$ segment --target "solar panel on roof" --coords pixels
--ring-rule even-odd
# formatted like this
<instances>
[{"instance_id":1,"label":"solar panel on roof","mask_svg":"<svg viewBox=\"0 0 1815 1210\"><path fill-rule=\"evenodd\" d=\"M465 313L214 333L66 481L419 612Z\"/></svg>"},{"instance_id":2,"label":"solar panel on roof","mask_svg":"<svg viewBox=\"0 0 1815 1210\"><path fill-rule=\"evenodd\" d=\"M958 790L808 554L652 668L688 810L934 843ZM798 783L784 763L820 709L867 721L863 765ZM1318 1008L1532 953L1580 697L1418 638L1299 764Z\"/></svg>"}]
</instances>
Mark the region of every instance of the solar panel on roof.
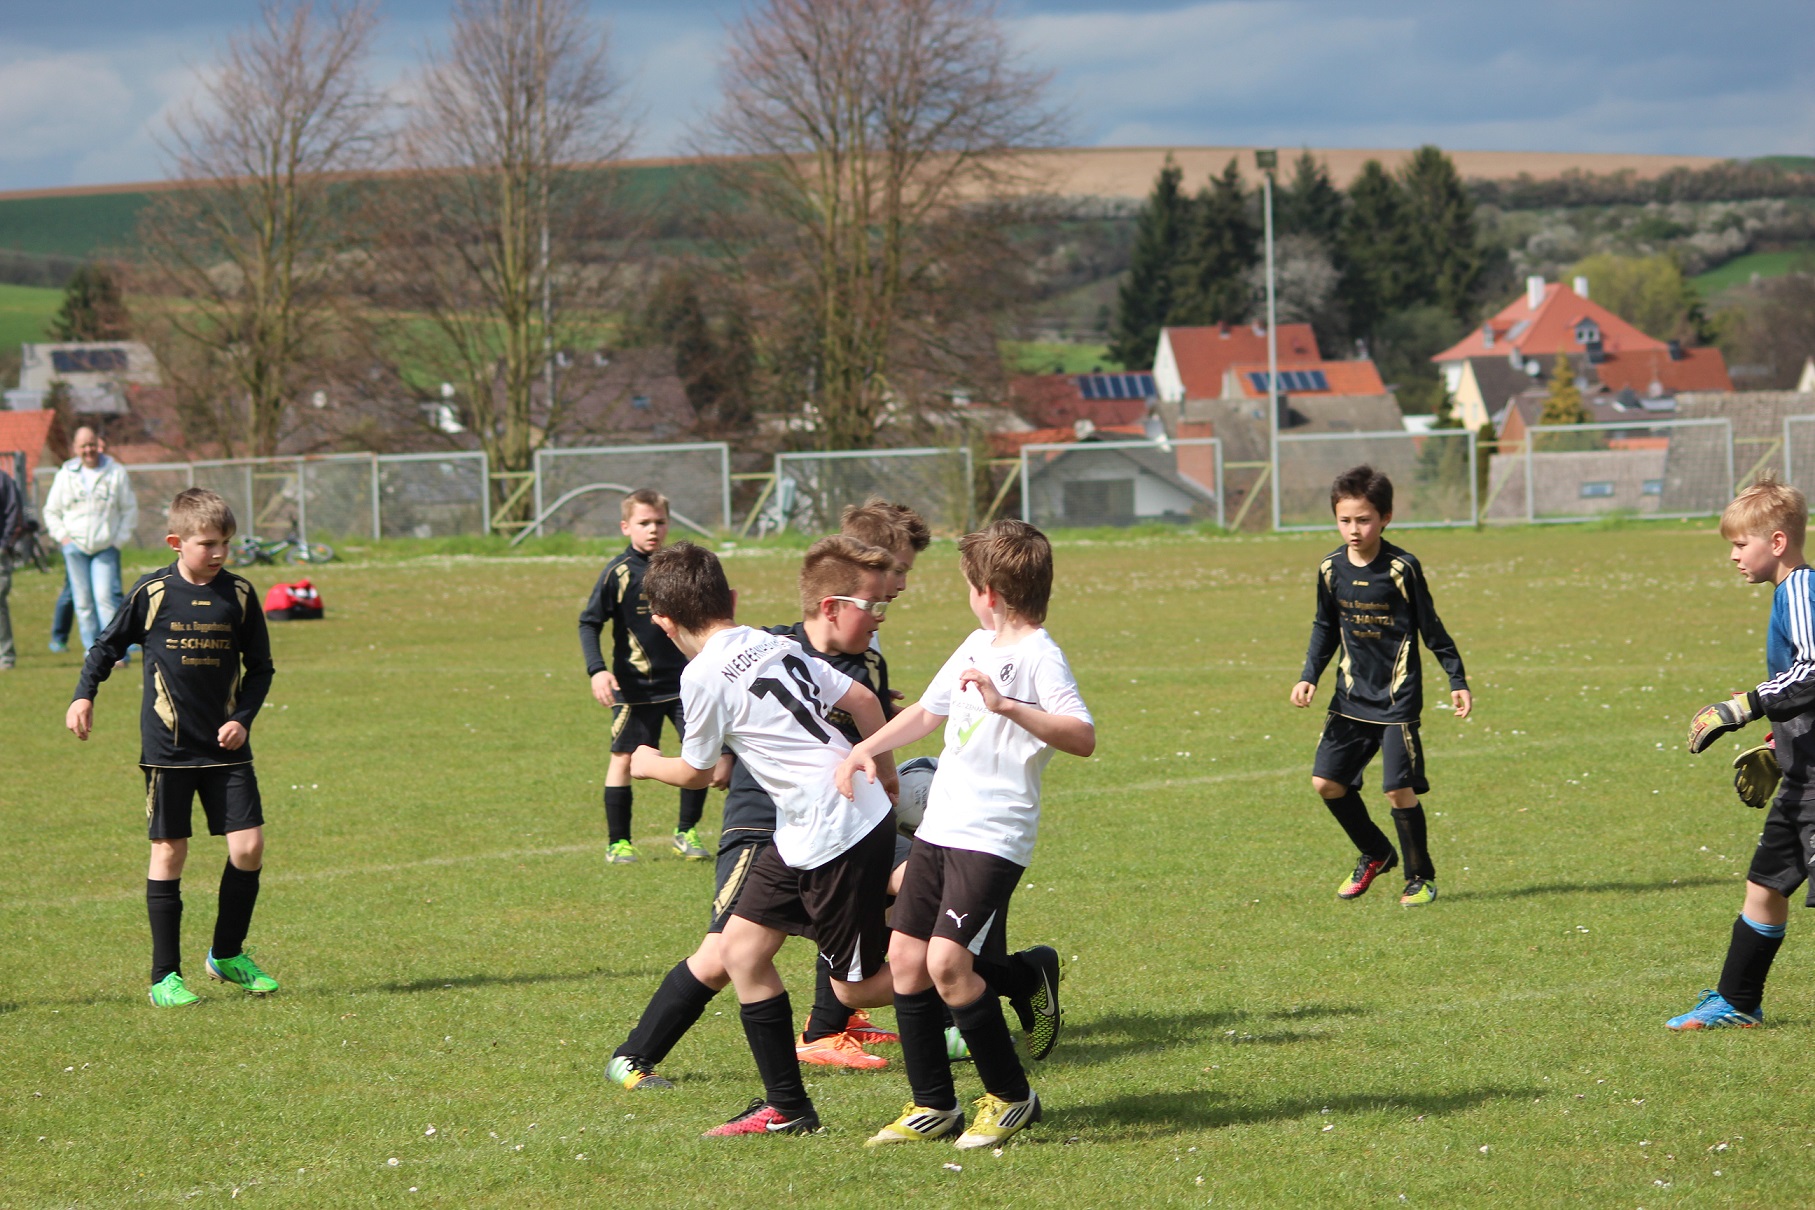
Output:
<instances>
[{"instance_id":1,"label":"solar panel on roof","mask_svg":"<svg viewBox=\"0 0 1815 1210\"><path fill-rule=\"evenodd\" d=\"M1094 385L1091 375L1081 375L1075 379L1080 395L1084 400L1092 400L1096 398L1094 391Z\"/></svg>"},{"instance_id":2,"label":"solar panel on roof","mask_svg":"<svg viewBox=\"0 0 1815 1210\"><path fill-rule=\"evenodd\" d=\"M120 349L52 349L53 371L60 374L77 373L111 373L124 372L127 368L127 357L125 351Z\"/></svg>"}]
</instances>

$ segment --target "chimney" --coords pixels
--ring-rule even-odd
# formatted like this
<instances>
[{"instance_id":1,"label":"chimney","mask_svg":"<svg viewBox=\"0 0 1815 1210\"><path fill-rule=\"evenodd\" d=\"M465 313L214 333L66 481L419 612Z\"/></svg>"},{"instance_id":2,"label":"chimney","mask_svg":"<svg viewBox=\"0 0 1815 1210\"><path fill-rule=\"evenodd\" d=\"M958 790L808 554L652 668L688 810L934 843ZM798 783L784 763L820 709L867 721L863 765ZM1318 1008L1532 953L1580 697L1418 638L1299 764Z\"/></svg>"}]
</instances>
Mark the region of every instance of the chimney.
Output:
<instances>
[{"instance_id":1,"label":"chimney","mask_svg":"<svg viewBox=\"0 0 1815 1210\"><path fill-rule=\"evenodd\" d=\"M1487 323L1482 326L1483 347L1489 349L1493 349L1495 341L1495 335L1493 327L1491 323Z\"/></svg>"},{"instance_id":2,"label":"chimney","mask_svg":"<svg viewBox=\"0 0 1815 1210\"><path fill-rule=\"evenodd\" d=\"M1667 342L1668 355L1670 360L1675 361L1679 361L1684 359L1684 350L1681 341L1673 339Z\"/></svg>"},{"instance_id":3,"label":"chimney","mask_svg":"<svg viewBox=\"0 0 1815 1210\"><path fill-rule=\"evenodd\" d=\"M1542 303L1545 289L1545 279L1540 275L1531 275L1526 280L1528 310L1536 311Z\"/></svg>"},{"instance_id":4,"label":"chimney","mask_svg":"<svg viewBox=\"0 0 1815 1210\"><path fill-rule=\"evenodd\" d=\"M1589 279L1583 275L1576 275L1573 280L1573 292L1582 299L1589 299Z\"/></svg>"}]
</instances>

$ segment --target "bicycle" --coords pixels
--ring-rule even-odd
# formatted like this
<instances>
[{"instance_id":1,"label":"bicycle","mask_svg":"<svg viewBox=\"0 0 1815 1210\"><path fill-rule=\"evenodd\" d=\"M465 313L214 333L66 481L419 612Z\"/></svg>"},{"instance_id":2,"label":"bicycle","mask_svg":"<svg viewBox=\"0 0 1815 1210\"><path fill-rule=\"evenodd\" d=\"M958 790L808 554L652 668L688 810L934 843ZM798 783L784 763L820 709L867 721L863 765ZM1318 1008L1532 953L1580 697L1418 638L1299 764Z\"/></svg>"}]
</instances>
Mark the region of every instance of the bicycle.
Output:
<instances>
[{"instance_id":1,"label":"bicycle","mask_svg":"<svg viewBox=\"0 0 1815 1210\"><path fill-rule=\"evenodd\" d=\"M50 569L50 554L40 537L41 525L36 519L28 519L11 545L0 552L9 557L15 567L31 566L40 573L47 573Z\"/></svg>"},{"instance_id":2,"label":"bicycle","mask_svg":"<svg viewBox=\"0 0 1815 1210\"><path fill-rule=\"evenodd\" d=\"M335 549L324 543L306 543L294 534L278 539L263 539L249 533L236 539L231 550L230 563L236 566L245 566L283 562L295 564L327 563L335 559Z\"/></svg>"}]
</instances>

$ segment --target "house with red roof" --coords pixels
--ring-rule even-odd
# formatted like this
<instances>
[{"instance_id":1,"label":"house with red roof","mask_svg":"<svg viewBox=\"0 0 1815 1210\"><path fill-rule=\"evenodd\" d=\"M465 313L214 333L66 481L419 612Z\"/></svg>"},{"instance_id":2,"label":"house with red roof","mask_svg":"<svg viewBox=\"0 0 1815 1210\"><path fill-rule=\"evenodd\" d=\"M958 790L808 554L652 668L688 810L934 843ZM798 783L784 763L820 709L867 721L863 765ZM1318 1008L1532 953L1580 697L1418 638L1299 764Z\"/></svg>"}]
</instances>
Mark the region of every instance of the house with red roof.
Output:
<instances>
[{"instance_id":1,"label":"house with red roof","mask_svg":"<svg viewBox=\"0 0 1815 1210\"><path fill-rule=\"evenodd\" d=\"M1156 351L1153 374L1159 398L1174 405L1189 399L1224 398L1227 371L1234 365L1258 365L1264 370L1268 362L1267 334L1264 325L1224 325L1163 328ZM1283 369L1323 364L1312 327L1309 323L1281 324L1278 333L1277 363Z\"/></svg>"},{"instance_id":2,"label":"house with red roof","mask_svg":"<svg viewBox=\"0 0 1815 1210\"><path fill-rule=\"evenodd\" d=\"M1097 429L1141 424L1152 409L1157 393L1154 374L1145 371L1120 373L1060 374L1023 375L1012 378L1009 385L1010 401L1015 410L1037 428L1070 427L1080 420L1089 420Z\"/></svg>"},{"instance_id":3,"label":"house with red roof","mask_svg":"<svg viewBox=\"0 0 1815 1210\"><path fill-rule=\"evenodd\" d=\"M19 452L25 455L25 483L29 484L39 465L56 465L60 460L55 445L67 445L67 436L60 443L53 440L58 437L56 412L48 410L20 411L0 410L0 453ZM0 460L0 472L11 473L13 464L8 460Z\"/></svg>"},{"instance_id":4,"label":"house with red roof","mask_svg":"<svg viewBox=\"0 0 1815 1210\"><path fill-rule=\"evenodd\" d=\"M1572 286L1528 277L1526 292L1460 341L1431 358L1442 371L1462 424L1475 429L1502 411L1514 395L1549 374L1558 354L1572 361L1587 393L1615 395L1628 391L1648 399L1669 398L1682 391L1732 390L1723 356L1715 349L1686 349L1677 342L1653 338L1588 297L1587 278L1577 277Z\"/></svg>"}]
</instances>

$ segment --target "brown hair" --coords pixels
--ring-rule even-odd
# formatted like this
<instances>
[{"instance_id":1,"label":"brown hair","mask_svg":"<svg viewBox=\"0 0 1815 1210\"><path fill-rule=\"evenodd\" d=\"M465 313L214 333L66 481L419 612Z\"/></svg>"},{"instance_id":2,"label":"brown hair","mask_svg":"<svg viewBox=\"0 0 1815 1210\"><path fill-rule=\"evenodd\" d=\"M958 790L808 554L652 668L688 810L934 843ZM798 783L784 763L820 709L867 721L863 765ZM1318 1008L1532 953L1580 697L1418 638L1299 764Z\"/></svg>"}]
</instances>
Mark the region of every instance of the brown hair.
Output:
<instances>
[{"instance_id":1,"label":"brown hair","mask_svg":"<svg viewBox=\"0 0 1815 1210\"><path fill-rule=\"evenodd\" d=\"M961 570L973 588L994 590L1011 610L1036 626L1045 620L1052 586L1053 564L1051 544L1041 531L1024 521L1002 518L981 531L965 535L958 543Z\"/></svg>"},{"instance_id":2,"label":"brown hair","mask_svg":"<svg viewBox=\"0 0 1815 1210\"><path fill-rule=\"evenodd\" d=\"M918 513L904 505L887 501L877 496L872 496L860 505L846 505L841 514L841 532L874 546L893 551L911 550L922 553L930 545L931 533L925 521Z\"/></svg>"},{"instance_id":3,"label":"brown hair","mask_svg":"<svg viewBox=\"0 0 1815 1210\"><path fill-rule=\"evenodd\" d=\"M840 534L821 538L808 549L798 578L803 617L814 617L821 602L829 596L854 595L862 588L865 574L874 572L887 573L893 570L896 559L888 549L867 543L848 535Z\"/></svg>"},{"instance_id":4,"label":"brown hair","mask_svg":"<svg viewBox=\"0 0 1815 1210\"><path fill-rule=\"evenodd\" d=\"M621 520L629 521L638 505L642 505L657 509L666 517L670 514L670 505L667 497L656 489L650 488L639 488L626 495L621 502Z\"/></svg>"},{"instance_id":5,"label":"brown hair","mask_svg":"<svg viewBox=\"0 0 1815 1210\"><path fill-rule=\"evenodd\" d=\"M181 538L191 537L206 529L216 529L225 537L233 537L237 528L236 518L226 500L214 491L203 488L190 488L179 493L173 500L169 508L168 517L169 532Z\"/></svg>"},{"instance_id":6,"label":"brown hair","mask_svg":"<svg viewBox=\"0 0 1815 1210\"><path fill-rule=\"evenodd\" d=\"M1755 482L1732 500L1722 513L1720 529L1722 536L1730 540L1743 535L1767 537L1774 531L1782 531L1793 547L1800 550L1804 543L1808 514L1807 499L1802 491L1778 480L1773 471L1764 471Z\"/></svg>"},{"instance_id":7,"label":"brown hair","mask_svg":"<svg viewBox=\"0 0 1815 1210\"><path fill-rule=\"evenodd\" d=\"M681 630L699 633L715 622L730 623L734 616L734 599L719 559L710 551L688 541L680 541L651 554L643 580L643 591L651 612L670 618Z\"/></svg>"},{"instance_id":8,"label":"brown hair","mask_svg":"<svg viewBox=\"0 0 1815 1210\"><path fill-rule=\"evenodd\" d=\"M1387 476L1364 464L1350 469L1337 476L1332 485L1330 500L1333 513L1342 499L1362 499L1372 506L1381 517L1387 517L1393 512L1394 488Z\"/></svg>"}]
</instances>

